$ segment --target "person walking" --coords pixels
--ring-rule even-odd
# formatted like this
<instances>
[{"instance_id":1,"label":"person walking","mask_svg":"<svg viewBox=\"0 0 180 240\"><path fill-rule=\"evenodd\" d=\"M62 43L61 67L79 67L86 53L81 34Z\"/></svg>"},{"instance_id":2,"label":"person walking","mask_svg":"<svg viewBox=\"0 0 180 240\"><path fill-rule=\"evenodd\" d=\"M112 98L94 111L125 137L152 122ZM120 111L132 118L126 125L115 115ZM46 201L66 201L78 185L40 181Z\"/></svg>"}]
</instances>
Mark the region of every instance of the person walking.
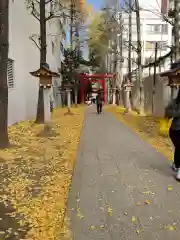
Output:
<instances>
[{"instance_id":1,"label":"person walking","mask_svg":"<svg viewBox=\"0 0 180 240\"><path fill-rule=\"evenodd\" d=\"M103 98L101 90L98 90L98 92L96 98L97 113L100 114L102 112Z\"/></svg>"},{"instance_id":2,"label":"person walking","mask_svg":"<svg viewBox=\"0 0 180 240\"><path fill-rule=\"evenodd\" d=\"M174 98L166 108L165 111L165 116L169 118L173 118L169 131L169 136L174 146L174 162L172 166L173 169L176 173L176 179L179 180L180 180L180 89L176 98L175 100Z\"/></svg>"}]
</instances>

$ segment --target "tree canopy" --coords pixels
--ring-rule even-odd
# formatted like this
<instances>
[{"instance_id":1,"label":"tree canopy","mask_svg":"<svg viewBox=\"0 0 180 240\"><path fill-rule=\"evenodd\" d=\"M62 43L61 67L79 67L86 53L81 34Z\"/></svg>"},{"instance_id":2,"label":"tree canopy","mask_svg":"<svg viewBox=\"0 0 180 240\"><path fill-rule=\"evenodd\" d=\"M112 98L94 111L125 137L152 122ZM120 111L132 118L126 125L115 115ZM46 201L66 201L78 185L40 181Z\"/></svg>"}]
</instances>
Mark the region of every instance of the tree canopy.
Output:
<instances>
[{"instance_id":1,"label":"tree canopy","mask_svg":"<svg viewBox=\"0 0 180 240\"><path fill-rule=\"evenodd\" d=\"M105 54L108 50L108 30L109 32L108 24L106 18L106 14L103 12L97 12L99 13L95 14L93 19L90 25L89 26L89 39L88 43L89 49L89 55L90 61L95 63L95 65L101 65L101 63L104 58Z\"/></svg>"}]
</instances>

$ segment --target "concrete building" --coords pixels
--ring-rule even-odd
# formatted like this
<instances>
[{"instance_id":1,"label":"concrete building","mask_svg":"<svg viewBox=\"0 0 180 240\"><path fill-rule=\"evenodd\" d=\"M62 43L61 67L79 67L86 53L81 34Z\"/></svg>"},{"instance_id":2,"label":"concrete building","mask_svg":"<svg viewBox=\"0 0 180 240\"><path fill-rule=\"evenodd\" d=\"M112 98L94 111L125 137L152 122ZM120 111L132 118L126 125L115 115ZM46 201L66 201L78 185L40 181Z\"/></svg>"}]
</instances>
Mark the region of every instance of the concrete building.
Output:
<instances>
[{"instance_id":1,"label":"concrete building","mask_svg":"<svg viewBox=\"0 0 180 240\"><path fill-rule=\"evenodd\" d=\"M168 2L165 0L160 1L156 0L151 0L151 3L144 0L139 0L140 6L141 37L142 51L142 62L144 66L150 62L154 62L155 54L155 48L156 42L158 46L157 57L158 58L165 55L170 52L170 48L172 45L172 26L163 20L163 14L167 14L169 6ZM156 77L154 80L154 66L151 68L143 68L143 83L144 101L145 113L148 114L160 117L164 117L164 110L170 98L170 89L167 85L168 81L162 81L158 73L166 70L170 68L171 60L169 56L160 64L156 68ZM123 24L122 22L123 28L122 34L123 46L123 51L122 55L124 58L122 73L125 76L128 72L128 59L129 37L129 24L128 5L126 4L121 8L121 12L118 13L117 17L118 21L122 13ZM131 54L132 70L137 69L137 35L136 18L136 14L134 11L132 14L132 47ZM134 73L132 76L133 86L131 95L134 106L138 106L139 102L139 84Z\"/></svg>"},{"instance_id":2,"label":"concrete building","mask_svg":"<svg viewBox=\"0 0 180 240\"><path fill-rule=\"evenodd\" d=\"M8 72L9 101L8 118L8 125L28 119L34 119L36 115L38 96L38 79L32 77L29 72L36 70L40 64L40 54L39 50L33 42L28 38L33 35L38 37L39 33L39 23L28 11L26 6L25 1L19 1L9 0L9 49ZM57 71L61 66L61 62L63 59L61 52L63 52L63 42L65 38L63 35L63 26L62 19L58 18L48 22L47 25L47 62L53 71ZM62 79L58 78L53 80L55 86L60 85ZM58 100L55 96L55 98L56 104Z\"/></svg>"},{"instance_id":3,"label":"concrete building","mask_svg":"<svg viewBox=\"0 0 180 240\"><path fill-rule=\"evenodd\" d=\"M157 15L150 11L140 11L141 27L141 32L142 54L142 59L143 65L147 64L154 61L155 55L155 46L157 41L158 50L157 53L157 58L166 54L170 51L170 47L172 43L172 26L166 22L162 20L161 16ZM128 40L129 42L128 35L128 14L123 12L123 55L125 59L123 66L123 72L125 75L128 71ZM132 60L132 70L137 68L137 52L136 54L137 41L136 16L134 12L132 14L132 52L131 56ZM169 68L170 63L170 59L165 59L167 60L157 67L157 73ZM145 77L152 73L153 69L146 68L143 72Z\"/></svg>"}]
</instances>

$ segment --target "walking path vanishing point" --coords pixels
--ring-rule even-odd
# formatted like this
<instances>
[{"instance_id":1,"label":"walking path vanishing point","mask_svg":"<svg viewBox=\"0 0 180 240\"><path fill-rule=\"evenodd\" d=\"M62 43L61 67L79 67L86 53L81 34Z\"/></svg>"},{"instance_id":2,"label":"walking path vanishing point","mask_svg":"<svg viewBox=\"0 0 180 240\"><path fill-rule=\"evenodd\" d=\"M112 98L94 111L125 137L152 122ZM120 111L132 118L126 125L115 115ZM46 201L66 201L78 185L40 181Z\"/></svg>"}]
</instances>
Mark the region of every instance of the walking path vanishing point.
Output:
<instances>
[{"instance_id":1,"label":"walking path vanishing point","mask_svg":"<svg viewBox=\"0 0 180 240\"><path fill-rule=\"evenodd\" d=\"M180 186L172 176L172 171L166 159L138 136L117 120L109 113L104 113L101 115L96 115L94 106L86 109L85 121L80 143L78 156L73 178L73 184L69 196L68 209L68 213L73 240L110 240L128 240L133 239L154 240L158 239L167 240L169 239L178 240L180 236Z\"/></svg>"}]
</instances>

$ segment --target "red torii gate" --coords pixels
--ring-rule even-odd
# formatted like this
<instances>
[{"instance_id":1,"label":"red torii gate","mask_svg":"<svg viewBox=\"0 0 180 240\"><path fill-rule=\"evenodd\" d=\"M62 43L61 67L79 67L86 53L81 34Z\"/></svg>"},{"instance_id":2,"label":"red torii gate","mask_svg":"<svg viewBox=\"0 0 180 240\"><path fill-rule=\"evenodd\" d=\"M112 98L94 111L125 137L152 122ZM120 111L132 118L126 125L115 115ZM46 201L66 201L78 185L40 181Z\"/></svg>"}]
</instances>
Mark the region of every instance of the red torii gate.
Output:
<instances>
[{"instance_id":1,"label":"red torii gate","mask_svg":"<svg viewBox=\"0 0 180 240\"><path fill-rule=\"evenodd\" d=\"M101 86L102 90L105 103L106 103L107 99L106 98L107 91L106 86L106 81L104 81L108 78L112 78L115 77L115 74L81 74L79 75L80 83L80 90L81 102L85 101L84 100L85 94L84 95L85 86L86 86L88 81L90 80L92 82L96 82L100 84L101 84Z\"/></svg>"}]
</instances>

